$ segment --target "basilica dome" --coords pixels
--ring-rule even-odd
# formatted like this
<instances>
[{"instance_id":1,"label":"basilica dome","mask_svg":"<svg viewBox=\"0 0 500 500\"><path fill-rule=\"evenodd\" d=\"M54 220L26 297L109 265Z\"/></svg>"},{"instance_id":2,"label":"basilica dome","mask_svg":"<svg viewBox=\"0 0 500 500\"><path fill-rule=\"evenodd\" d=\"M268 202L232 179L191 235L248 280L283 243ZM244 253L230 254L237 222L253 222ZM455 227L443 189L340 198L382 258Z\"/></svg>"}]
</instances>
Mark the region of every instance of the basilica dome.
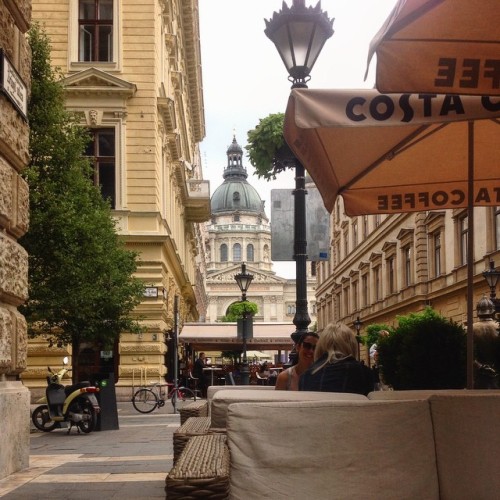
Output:
<instances>
[{"instance_id":1,"label":"basilica dome","mask_svg":"<svg viewBox=\"0 0 500 500\"><path fill-rule=\"evenodd\" d=\"M263 203L256 189L246 181L248 175L246 169L242 164L243 150L234 137L232 143L228 148L226 153L228 158L228 162L223 174L224 182L216 189L211 198L211 213L216 214L239 211L244 212L251 212L264 215L264 210Z\"/></svg>"}]
</instances>

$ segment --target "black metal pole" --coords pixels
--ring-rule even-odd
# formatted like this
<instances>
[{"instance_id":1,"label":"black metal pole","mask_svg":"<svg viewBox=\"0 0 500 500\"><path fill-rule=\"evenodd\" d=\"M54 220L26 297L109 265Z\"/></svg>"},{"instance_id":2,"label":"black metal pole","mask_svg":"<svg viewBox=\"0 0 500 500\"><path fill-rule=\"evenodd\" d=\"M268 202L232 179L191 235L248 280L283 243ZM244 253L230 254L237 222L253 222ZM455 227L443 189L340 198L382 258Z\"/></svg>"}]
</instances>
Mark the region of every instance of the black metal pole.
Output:
<instances>
[{"instance_id":1,"label":"black metal pole","mask_svg":"<svg viewBox=\"0 0 500 500\"><path fill-rule=\"evenodd\" d=\"M243 348L243 359L241 371L241 379L242 385L249 385L249 381L250 377L249 370L247 355L247 335L248 313L244 310L242 320L242 326ZM245 303L246 299L243 300Z\"/></svg>"},{"instance_id":2,"label":"black metal pole","mask_svg":"<svg viewBox=\"0 0 500 500\"><path fill-rule=\"evenodd\" d=\"M305 171L304 167L299 160L295 158L295 188L293 192L294 198L294 258L296 265L296 308L293 322L297 330L291 336L294 343L296 344L302 335L308 332L308 327L311 321L308 311L307 290L307 247L306 224L306 196L307 192L305 186ZM290 354L290 360L293 365L296 361L296 354L295 349Z\"/></svg>"}]
</instances>

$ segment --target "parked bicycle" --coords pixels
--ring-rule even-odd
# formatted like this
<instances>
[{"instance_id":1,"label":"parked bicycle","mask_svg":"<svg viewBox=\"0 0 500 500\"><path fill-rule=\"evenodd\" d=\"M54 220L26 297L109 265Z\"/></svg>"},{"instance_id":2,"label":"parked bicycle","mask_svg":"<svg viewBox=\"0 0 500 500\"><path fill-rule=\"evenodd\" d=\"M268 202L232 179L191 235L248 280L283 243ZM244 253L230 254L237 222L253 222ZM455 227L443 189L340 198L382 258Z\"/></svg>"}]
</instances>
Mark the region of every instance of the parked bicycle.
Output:
<instances>
[{"instance_id":1,"label":"parked bicycle","mask_svg":"<svg viewBox=\"0 0 500 500\"><path fill-rule=\"evenodd\" d=\"M173 383L166 383L163 384L157 383L148 388L143 387L135 392L132 399L133 406L139 413L150 413L157 408L162 408L165 404L166 400L170 399L175 409L181 408L184 404L192 401L196 401L196 393L187 387L181 386L175 387Z\"/></svg>"}]
</instances>

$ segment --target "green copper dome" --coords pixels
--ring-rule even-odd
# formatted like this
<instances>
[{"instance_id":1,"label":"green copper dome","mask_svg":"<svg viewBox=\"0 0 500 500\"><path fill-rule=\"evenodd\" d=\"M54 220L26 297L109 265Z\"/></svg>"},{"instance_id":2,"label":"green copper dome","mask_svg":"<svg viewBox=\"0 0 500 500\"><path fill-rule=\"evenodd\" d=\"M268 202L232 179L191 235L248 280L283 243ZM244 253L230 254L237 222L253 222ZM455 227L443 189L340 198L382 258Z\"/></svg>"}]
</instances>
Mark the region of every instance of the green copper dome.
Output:
<instances>
[{"instance_id":1,"label":"green copper dome","mask_svg":"<svg viewBox=\"0 0 500 500\"><path fill-rule=\"evenodd\" d=\"M253 212L264 215L264 210L263 203L256 189L247 182L248 175L246 169L242 164L243 151L241 147L237 142L234 136L232 143L227 150L228 162L223 174L224 181L222 185L217 188L213 194L211 200L211 210L212 214L237 211L248 212Z\"/></svg>"}]
</instances>

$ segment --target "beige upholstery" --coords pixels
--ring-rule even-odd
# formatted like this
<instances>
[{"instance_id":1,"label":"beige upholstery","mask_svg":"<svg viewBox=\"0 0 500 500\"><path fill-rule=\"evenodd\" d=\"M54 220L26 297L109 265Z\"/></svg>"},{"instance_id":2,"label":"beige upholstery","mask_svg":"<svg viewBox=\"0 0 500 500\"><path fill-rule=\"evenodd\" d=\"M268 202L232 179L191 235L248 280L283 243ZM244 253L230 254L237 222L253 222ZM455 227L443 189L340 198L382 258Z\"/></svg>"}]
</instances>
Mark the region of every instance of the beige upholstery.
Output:
<instances>
[{"instance_id":1,"label":"beige upholstery","mask_svg":"<svg viewBox=\"0 0 500 500\"><path fill-rule=\"evenodd\" d=\"M473 390L473 391L461 389L447 389L445 390L410 390L388 391L373 391L368 394L368 399L375 400L404 400L427 399L432 396L437 395L483 395L500 394L500 390Z\"/></svg>"},{"instance_id":2,"label":"beige upholstery","mask_svg":"<svg viewBox=\"0 0 500 500\"><path fill-rule=\"evenodd\" d=\"M429 400L434 429L440 491L440 497L445 500L499 500L500 493L500 391L466 391L475 397L463 395L449 396L444 395L432 396Z\"/></svg>"},{"instance_id":3,"label":"beige upholstery","mask_svg":"<svg viewBox=\"0 0 500 500\"><path fill-rule=\"evenodd\" d=\"M209 386L207 390L207 399L210 404L214 394L221 390L263 390L261 389L268 390L275 390L274 386L270 386L248 385L228 385L224 386Z\"/></svg>"},{"instance_id":4,"label":"beige upholstery","mask_svg":"<svg viewBox=\"0 0 500 500\"><path fill-rule=\"evenodd\" d=\"M260 387L260 390L220 390L214 394L210 405L211 427L220 428L226 427L227 411L230 404L242 402L264 402L287 401L308 401L312 400L317 401L348 400L368 400L365 396L357 394L322 392L314 392L284 391L269 390L264 387Z\"/></svg>"},{"instance_id":5,"label":"beige upholstery","mask_svg":"<svg viewBox=\"0 0 500 500\"><path fill-rule=\"evenodd\" d=\"M228 410L227 433L231 458L230 481L231 498L237 500L270 498L275 499L356 500L363 499L431 500L439 498L433 431L428 401L318 401L262 403L232 403Z\"/></svg>"}]
</instances>

